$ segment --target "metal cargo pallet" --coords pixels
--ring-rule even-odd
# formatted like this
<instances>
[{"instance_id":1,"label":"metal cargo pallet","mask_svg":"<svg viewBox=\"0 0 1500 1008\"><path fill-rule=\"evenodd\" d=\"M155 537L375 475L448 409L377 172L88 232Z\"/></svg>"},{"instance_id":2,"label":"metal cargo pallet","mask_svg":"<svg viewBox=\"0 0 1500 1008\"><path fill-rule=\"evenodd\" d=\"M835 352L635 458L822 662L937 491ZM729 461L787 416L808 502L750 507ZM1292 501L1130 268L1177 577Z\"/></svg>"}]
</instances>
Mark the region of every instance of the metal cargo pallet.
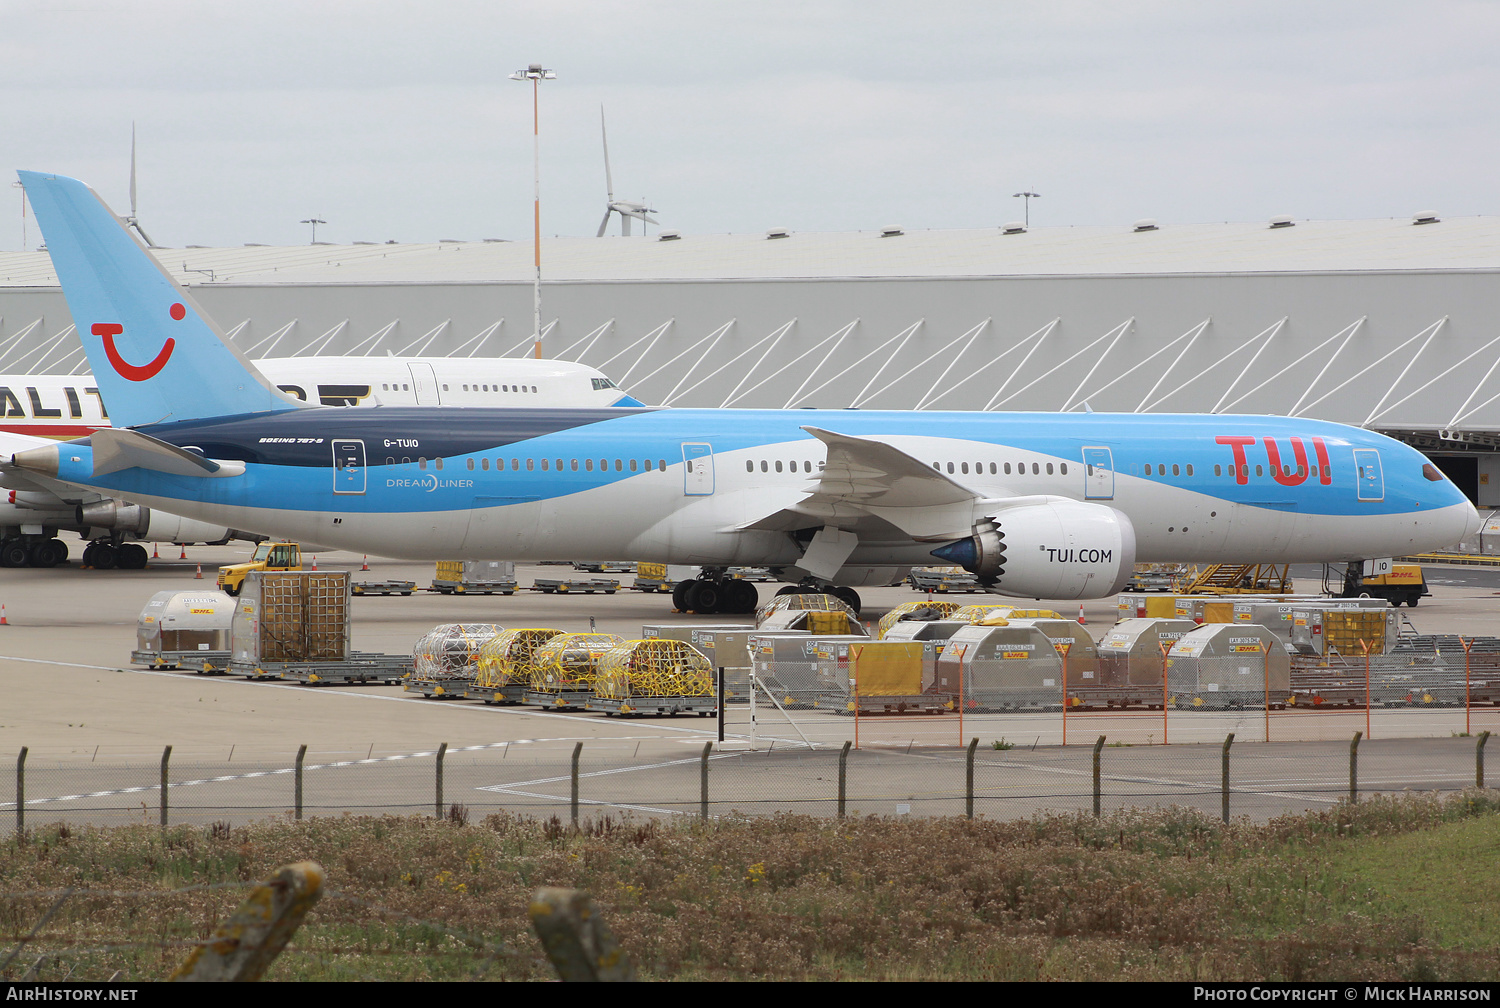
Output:
<instances>
[{"instance_id":1,"label":"metal cargo pallet","mask_svg":"<svg viewBox=\"0 0 1500 1008\"><path fill-rule=\"evenodd\" d=\"M457 581L442 579L434 579L429 590L445 594L492 594L513 595L518 588L518 582L513 580L475 581Z\"/></svg>"},{"instance_id":2,"label":"metal cargo pallet","mask_svg":"<svg viewBox=\"0 0 1500 1008\"><path fill-rule=\"evenodd\" d=\"M637 566L635 562L619 561L604 561L602 562L573 562L574 569L582 572L593 573L635 573Z\"/></svg>"},{"instance_id":3,"label":"metal cargo pallet","mask_svg":"<svg viewBox=\"0 0 1500 1008\"><path fill-rule=\"evenodd\" d=\"M560 691L542 691L528 688L524 696L524 703L550 709L585 710L587 702L592 696L592 690Z\"/></svg>"},{"instance_id":4,"label":"metal cargo pallet","mask_svg":"<svg viewBox=\"0 0 1500 1008\"><path fill-rule=\"evenodd\" d=\"M1140 707L1160 710L1163 704L1162 689L1157 685L1076 687L1069 684L1068 695L1073 704L1070 710L1085 709L1101 710ZM1044 703L1051 705L1054 700L1048 699Z\"/></svg>"},{"instance_id":5,"label":"metal cargo pallet","mask_svg":"<svg viewBox=\"0 0 1500 1008\"><path fill-rule=\"evenodd\" d=\"M696 713L701 717L716 716L717 710L715 698L711 696L684 696L632 697L624 699L605 698L590 694L585 709L605 712L607 716L640 717L665 715L672 716L678 713Z\"/></svg>"},{"instance_id":6,"label":"metal cargo pallet","mask_svg":"<svg viewBox=\"0 0 1500 1008\"><path fill-rule=\"evenodd\" d=\"M858 698L857 705L859 715L906 714L910 713L941 714L955 708L954 700L948 695L927 694L923 695L882 696L863 696ZM854 716L856 701L850 698L848 694L824 693L817 696L813 705L821 709L827 709L840 716Z\"/></svg>"},{"instance_id":7,"label":"metal cargo pallet","mask_svg":"<svg viewBox=\"0 0 1500 1008\"><path fill-rule=\"evenodd\" d=\"M619 581L612 579L591 579L585 580L571 579L536 579L530 589L549 594L573 593L584 594L602 593L615 594L619 588Z\"/></svg>"},{"instance_id":8,"label":"metal cargo pallet","mask_svg":"<svg viewBox=\"0 0 1500 1008\"><path fill-rule=\"evenodd\" d=\"M341 662L295 664L282 675L283 679L314 685L338 683L355 683L378 682L390 685L398 683L412 671L412 659L408 655L356 652L349 660Z\"/></svg>"},{"instance_id":9,"label":"metal cargo pallet","mask_svg":"<svg viewBox=\"0 0 1500 1008\"><path fill-rule=\"evenodd\" d=\"M226 651L163 651L159 652L135 650L131 653L130 660L132 664L144 665L152 669L176 669L184 667L196 668L201 659L212 660L221 664L227 662L230 652Z\"/></svg>"},{"instance_id":10,"label":"metal cargo pallet","mask_svg":"<svg viewBox=\"0 0 1500 1008\"><path fill-rule=\"evenodd\" d=\"M1207 710L1252 709L1263 710L1266 706L1266 695L1264 690L1238 690L1234 691L1182 691L1174 693L1170 698L1173 708L1181 710ZM1287 707L1285 695L1272 692L1271 710L1283 710Z\"/></svg>"},{"instance_id":11,"label":"metal cargo pallet","mask_svg":"<svg viewBox=\"0 0 1500 1008\"><path fill-rule=\"evenodd\" d=\"M464 691L465 698L481 700L485 705L518 705L525 702L525 694L528 688L524 685L488 686L472 684Z\"/></svg>"},{"instance_id":12,"label":"metal cargo pallet","mask_svg":"<svg viewBox=\"0 0 1500 1008\"><path fill-rule=\"evenodd\" d=\"M473 686L473 679L456 678L441 680L418 680L408 677L402 687L404 692L421 693L425 698L438 699L464 699L467 695L467 690Z\"/></svg>"},{"instance_id":13,"label":"metal cargo pallet","mask_svg":"<svg viewBox=\"0 0 1500 1008\"><path fill-rule=\"evenodd\" d=\"M930 574L913 571L908 577L908 581L914 590L920 592L947 593L989 593L971 576Z\"/></svg>"},{"instance_id":14,"label":"metal cargo pallet","mask_svg":"<svg viewBox=\"0 0 1500 1008\"><path fill-rule=\"evenodd\" d=\"M416 583L412 581L393 581L375 582L356 582L351 585L351 595L397 595L410 596L416 589Z\"/></svg>"},{"instance_id":15,"label":"metal cargo pallet","mask_svg":"<svg viewBox=\"0 0 1500 1008\"><path fill-rule=\"evenodd\" d=\"M727 572L732 578L754 582L772 582L777 580L766 567L730 567Z\"/></svg>"},{"instance_id":16,"label":"metal cargo pallet","mask_svg":"<svg viewBox=\"0 0 1500 1008\"><path fill-rule=\"evenodd\" d=\"M627 587L632 590L653 593L671 593L674 589L674 585L668 581L642 577L638 577Z\"/></svg>"}]
</instances>

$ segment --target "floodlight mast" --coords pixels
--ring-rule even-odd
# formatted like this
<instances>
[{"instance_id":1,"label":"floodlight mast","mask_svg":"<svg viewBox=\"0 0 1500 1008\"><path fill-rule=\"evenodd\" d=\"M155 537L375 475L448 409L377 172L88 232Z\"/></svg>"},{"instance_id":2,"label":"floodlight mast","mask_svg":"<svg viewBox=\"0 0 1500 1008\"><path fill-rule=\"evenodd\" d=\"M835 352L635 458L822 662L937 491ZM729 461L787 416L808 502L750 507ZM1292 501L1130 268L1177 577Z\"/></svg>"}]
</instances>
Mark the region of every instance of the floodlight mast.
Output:
<instances>
[{"instance_id":1,"label":"floodlight mast","mask_svg":"<svg viewBox=\"0 0 1500 1008\"><path fill-rule=\"evenodd\" d=\"M1031 198L1039 198L1041 194L1029 191L1024 191L1013 194L1013 198L1023 198L1024 202L1024 220L1025 224L1029 229L1029 202Z\"/></svg>"},{"instance_id":2,"label":"floodlight mast","mask_svg":"<svg viewBox=\"0 0 1500 1008\"><path fill-rule=\"evenodd\" d=\"M510 79L521 81L530 80L533 85L534 184L534 261L535 265L533 299L534 331L534 357L541 359L541 244L539 166L539 81L556 79L555 71L543 68L540 63L532 63L525 69L517 71L510 75Z\"/></svg>"}]
</instances>

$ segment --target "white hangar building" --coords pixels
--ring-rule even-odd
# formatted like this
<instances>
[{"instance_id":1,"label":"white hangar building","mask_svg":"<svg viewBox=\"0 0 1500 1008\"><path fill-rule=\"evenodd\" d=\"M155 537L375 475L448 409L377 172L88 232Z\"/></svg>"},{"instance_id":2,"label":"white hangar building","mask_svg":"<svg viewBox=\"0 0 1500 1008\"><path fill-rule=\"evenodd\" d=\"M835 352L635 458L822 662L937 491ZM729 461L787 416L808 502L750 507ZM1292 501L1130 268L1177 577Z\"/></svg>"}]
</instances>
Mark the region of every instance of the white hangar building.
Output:
<instances>
[{"instance_id":1,"label":"white hangar building","mask_svg":"<svg viewBox=\"0 0 1500 1008\"><path fill-rule=\"evenodd\" d=\"M1482 506L1500 502L1500 217L1445 218L1426 214L1401 219L1113 226L831 233L544 238L543 354L598 366L643 401L678 406L1261 412L1329 419L1381 430L1424 449ZM328 353L500 356L532 352L531 243L442 241L437 243L158 249L158 258L252 357ZM82 371L82 352L45 253L0 253L0 374Z\"/></svg>"}]
</instances>

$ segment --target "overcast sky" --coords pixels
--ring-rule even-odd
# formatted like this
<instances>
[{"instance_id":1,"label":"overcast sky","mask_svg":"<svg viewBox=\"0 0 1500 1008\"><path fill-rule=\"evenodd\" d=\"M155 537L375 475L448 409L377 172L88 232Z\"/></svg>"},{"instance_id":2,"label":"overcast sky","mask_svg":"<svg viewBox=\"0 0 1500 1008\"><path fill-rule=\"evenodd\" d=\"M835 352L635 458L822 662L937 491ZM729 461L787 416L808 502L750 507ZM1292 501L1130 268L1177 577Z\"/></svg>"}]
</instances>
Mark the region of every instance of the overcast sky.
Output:
<instances>
[{"instance_id":1,"label":"overcast sky","mask_svg":"<svg viewBox=\"0 0 1500 1008\"><path fill-rule=\"evenodd\" d=\"M708 0L261 1L226 5L164 0L0 0L0 145L4 165L80 176L126 212L131 120L139 131L139 219L161 245L307 242L307 217L325 218L321 241L529 238L531 231L531 87L507 76L532 61L557 71L541 93L544 234L593 235L606 203L598 108L606 106L616 198L646 199L664 226L694 232L995 226L1023 215L1015 192L1032 188L1034 225L1259 220L1280 213L1316 218L1394 217L1432 209L1449 216L1499 213L1500 3L1439 0L1161 0L1157 2L830 0L715 2ZM19 190L0 191L0 249L22 245Z\"/></svg>"}]
</instances>

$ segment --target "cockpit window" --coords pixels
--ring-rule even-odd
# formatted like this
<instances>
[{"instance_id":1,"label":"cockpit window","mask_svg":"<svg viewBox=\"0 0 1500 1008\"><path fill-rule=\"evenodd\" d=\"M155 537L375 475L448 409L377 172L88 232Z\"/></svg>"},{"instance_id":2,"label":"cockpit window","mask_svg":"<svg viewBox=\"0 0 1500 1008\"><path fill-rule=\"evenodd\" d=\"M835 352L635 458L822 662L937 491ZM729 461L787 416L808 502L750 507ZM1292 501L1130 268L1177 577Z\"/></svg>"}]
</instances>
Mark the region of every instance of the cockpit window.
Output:
<instances>
[{"instance_id":1,"label":"cockpit window","mask_svg":"<svg viewBox=\"0 0 1500 1008\"><path fill-rule=\"evenodd\" d=\"M591 379L593 390L603 390L617 388L611 379L595 377Z\"/></svg>"},{"instance_id":2,"label":"cockpit window","mask_svg":"<svg viewBox=\"0 0 1500 1008\"><path fill-rule=\"evenodd\" d=\"M1423 475L1427 480L1437 482L1445 480L1444 474L1434 465L1430 463L1426 463L1423 467Z\"/></svg>"}]
</instances>

